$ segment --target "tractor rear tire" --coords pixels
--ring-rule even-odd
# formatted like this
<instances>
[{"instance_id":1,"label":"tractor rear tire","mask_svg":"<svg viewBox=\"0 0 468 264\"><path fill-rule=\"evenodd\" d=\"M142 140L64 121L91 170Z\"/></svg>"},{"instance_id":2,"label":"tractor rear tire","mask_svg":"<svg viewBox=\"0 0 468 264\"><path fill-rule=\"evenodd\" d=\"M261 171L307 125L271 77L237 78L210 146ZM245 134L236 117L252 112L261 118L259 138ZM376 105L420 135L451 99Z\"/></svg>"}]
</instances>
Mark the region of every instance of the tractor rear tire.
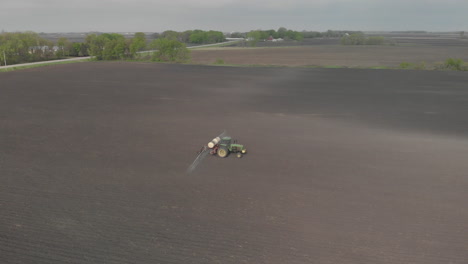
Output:
<instances>
[{"instance_id":1,"label":"tractor rear tire","mask_svg":"<svg viewBox=\"0 0 468 264\"><path fill-rule=\"evenodd\" d=\"M218 156L222 158L228 157L227 156L229 152L227 148L222 146L221 145L217 151Z\"/></svg>"}]
</instances>

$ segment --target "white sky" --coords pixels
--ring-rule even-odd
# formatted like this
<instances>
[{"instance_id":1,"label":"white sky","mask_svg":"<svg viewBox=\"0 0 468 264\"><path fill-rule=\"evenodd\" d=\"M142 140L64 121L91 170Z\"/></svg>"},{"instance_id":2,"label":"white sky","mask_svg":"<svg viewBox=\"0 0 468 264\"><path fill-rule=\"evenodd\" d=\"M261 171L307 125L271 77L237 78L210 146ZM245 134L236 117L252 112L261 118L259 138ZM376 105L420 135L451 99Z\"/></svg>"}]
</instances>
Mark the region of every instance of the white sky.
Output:
<instances>
[{"instance_id":1,"label":"white sky","mask_svg":"<svg viewBox=\"0 0 468 264\"><path fill-rule=\"evenodd\" d=\"M160 32L168 29L179 31L194 29L229 31L248 31L254 29L277 29L282 26L290 29L323 31L329 29L368 30L415 30L438 31L468 31L468 0L171 0L165 1L153 0L0 0L0 31L20 31L31 30L37 32L85 32L90 31L113 32Z\"/></svg>"}]
</instances>

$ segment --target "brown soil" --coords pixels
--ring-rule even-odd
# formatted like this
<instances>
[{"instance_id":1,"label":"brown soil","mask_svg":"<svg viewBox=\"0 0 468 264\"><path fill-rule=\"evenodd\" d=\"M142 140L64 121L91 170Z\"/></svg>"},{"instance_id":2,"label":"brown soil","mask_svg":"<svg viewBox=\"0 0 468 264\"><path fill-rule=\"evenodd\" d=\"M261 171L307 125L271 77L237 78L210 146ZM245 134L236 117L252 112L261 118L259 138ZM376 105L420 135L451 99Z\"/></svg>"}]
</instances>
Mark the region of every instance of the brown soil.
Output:
<instances>
[{"instance_id":1,"label":"brown soil","mask_svg":"<svg viewBox=\"0 0 468 264\"><path fill-rule=\"evenodd\" d=\"M429 64L433 63L442 62L449 58L459 58L468 62L468 45L464 47L422 46L352 46L326 45L324 46L310 46L290 47L268 48L220 48L192 50L192 62L198 64L213 64L217 59L221 59L227 64L256 65L310 66L334 66L357 67L375 67L380 66L395 67L399 66L402 62L416 63L425 62Z\"/></svg>"},{"instance_id":2,"label":"brown soil","mask_svg":"<svg viewBox=\"0 0 468 264\"><path fill-rule=\"evenodd\" d=\"M243 68L136 63L98 63L94 62L43 67L0 74L0 262L5 263L341 263L376 264L380 263L463 264L468 258L468 209L466 205L468 184L468 95L465 72L388 71L347 69ZM210 156L191 174L184 173L201 147L225 129L249 149L249 153L241 159L231 156L224 159Z\"/></svg>"}]
</instances>

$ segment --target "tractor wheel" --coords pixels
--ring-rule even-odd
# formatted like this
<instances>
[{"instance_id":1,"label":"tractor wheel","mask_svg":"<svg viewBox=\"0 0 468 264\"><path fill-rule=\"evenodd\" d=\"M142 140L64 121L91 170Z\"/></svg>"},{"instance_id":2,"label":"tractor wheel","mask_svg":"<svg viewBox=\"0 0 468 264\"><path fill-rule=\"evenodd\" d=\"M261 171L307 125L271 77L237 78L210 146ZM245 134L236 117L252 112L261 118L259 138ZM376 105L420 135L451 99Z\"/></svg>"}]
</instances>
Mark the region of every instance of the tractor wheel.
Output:
<instances>
[{"instance_id":1,"label":"tractor wheel","mask_svg":"<svg viewBox=\"0 0 468 264\"><path fill-rule=\"evenodd\" d=\"M220 147L217 151L218 156L222 158L226 157L227 156L229 152L227 148L225 147Z\"/></svg>"},{"instance_id":2,"label":"tractor wheel","mask_svg":"<svg viewBox=\"0 0 468 264\"><path fill-rule=\"evenodd\" d=\"M237 155L238 158L241 158L242 157L242 153L240 152L238 152Z\"/></svg>"}]
</instances>

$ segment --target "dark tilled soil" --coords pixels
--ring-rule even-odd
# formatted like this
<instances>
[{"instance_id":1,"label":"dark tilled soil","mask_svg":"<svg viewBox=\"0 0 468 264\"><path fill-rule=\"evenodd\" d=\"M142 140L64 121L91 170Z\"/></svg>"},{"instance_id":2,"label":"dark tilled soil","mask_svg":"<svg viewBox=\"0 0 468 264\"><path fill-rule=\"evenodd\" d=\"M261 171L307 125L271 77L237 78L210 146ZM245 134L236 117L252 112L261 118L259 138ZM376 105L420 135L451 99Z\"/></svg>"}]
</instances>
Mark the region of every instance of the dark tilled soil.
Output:
<instances>
[{"instance_id":1,"label":"dark tilled soil","mask_svg":"<svg viewBox=\"0 0 468 264\"><path fill-rule=\"evenodd\" d=\"M408 46L366 46L322 45L297 46L293 47L266 47L250 48L246 47L242 48L215 48L192 50L192 62L199 64L212 64L220 60L227 64L256 65L306 66L328 66L351 67L389 67L398 68L402 62L417 64L421 64L430 69L438 64L442 64L449 58L456 58L464 61L468 61L468 40L467 45L463 46L424 45L404 44Z\"/></svg>"},{"instance_id":2,"label":"dark tilled soil","mask_svg":"<svg viewBox=\"0 0 468 264\"><path fill-rule=\"evenodd\" d=\"M37 68L0 74L0 263L365 263L463 264L468 258L468 121L468 74L458 72L396 71L336 69L242 68L134 63L79 63ZM196 156L196 151L225 129L250 151L242 159L207 157L191 175L184 172Z\"/></svg>"}]
</instances>

